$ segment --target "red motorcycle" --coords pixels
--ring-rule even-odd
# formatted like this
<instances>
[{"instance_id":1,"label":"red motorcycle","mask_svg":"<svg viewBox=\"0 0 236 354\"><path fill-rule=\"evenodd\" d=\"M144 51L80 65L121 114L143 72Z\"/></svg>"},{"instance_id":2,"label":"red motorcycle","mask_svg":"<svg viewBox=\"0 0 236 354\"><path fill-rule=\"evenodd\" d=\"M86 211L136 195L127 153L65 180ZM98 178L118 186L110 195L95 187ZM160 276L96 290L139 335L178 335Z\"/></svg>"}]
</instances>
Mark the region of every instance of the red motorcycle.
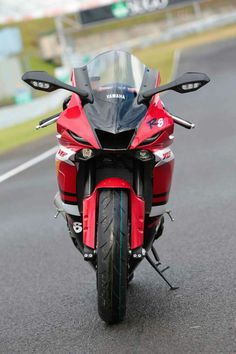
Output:
<instances>
[{"instance_id":1,"label":"red motorcycle","mask_svg":"<svg viewBox=\"0 0 236 354\"><path fill-rule=\"evenodd\" d=\"M98 311L101 318L108 323L118 322L125 318L127 287L141 261L145 258L156 271L167 283L171 289L176 289L168 281L160 268L160 260L153 243L162 235L164 224L164 213L172 214L166 209L169 196L174 165L174 154L170 148L173 138L174 122L188 129L194 128L194 124L172 115L166 110L158 94L168 90L184 93L196 91L210 81L207 75L200 73L187 73L169 84L160 86L160 74L148 68L135 57L125 51L110 51L97 56L88 65L74 69L71 77L72 87L58 80L41 71L33 71L25 73L22 79L35 89L49 92L59 89L64 89L73 93L64 101L63 112L40 122L37 128L43 128L57 121L58 150L56 156L56 167L59 191L55 198L55 204L59 213L65 217L73 243L83 256L93 267L97 275Z\"/></svg>"}]
</instances>

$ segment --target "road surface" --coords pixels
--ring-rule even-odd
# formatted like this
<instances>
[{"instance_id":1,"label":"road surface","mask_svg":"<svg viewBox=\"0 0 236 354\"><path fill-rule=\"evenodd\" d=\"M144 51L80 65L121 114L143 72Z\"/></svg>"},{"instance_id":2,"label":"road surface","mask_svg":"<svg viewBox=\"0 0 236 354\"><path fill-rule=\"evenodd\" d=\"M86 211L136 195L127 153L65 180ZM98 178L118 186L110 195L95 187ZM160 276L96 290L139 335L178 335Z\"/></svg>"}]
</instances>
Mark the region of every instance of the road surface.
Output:
<instances>
[{"instance_id":1,"label":"road surface","mask_svg":"<svg viewBox=\"0 0 236 354\"><path fill-rule=\"evenodd\" d=\"M175 134L176 167L170 205L176 221L172 224L166 217L166 227L164 235L156 245L164 263L172 266L167 277L181 288L174 292L169 291L167 286L154 272L144 259L128 292L127 319L119 325L108 326L99 319L97 312L95 274L79 255L69 238L62 217L55 221L52 202L56 189L53 157L0 184L0 354L27 353L141 353L179 354L192 353L236 353L236 239L235 235L236 187L236 39L195 49L182 54L178 72L193 71L204 71L213 79L210 84L198 92L186 95L168 94L164 99L170 111L196 123L196 130L190 131L177 127ZM1 157L0 175L20 163L41 153L54 145L54 141L47 139Z\"/></svg>"}]
</instances>

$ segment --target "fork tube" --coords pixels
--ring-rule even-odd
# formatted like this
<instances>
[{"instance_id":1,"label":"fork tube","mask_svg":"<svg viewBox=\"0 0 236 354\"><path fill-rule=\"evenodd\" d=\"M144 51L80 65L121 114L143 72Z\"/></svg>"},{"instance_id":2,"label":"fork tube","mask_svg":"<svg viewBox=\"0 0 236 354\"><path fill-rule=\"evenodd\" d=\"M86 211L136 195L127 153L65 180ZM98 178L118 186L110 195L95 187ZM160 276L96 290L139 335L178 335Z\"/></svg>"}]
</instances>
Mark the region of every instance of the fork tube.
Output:
<instances>
[{"instance_id":1,"label":"fork tube","mask_svg":"<svg viewBox=\"0 0 236 354\"><path fill-rule=\"evenodd\" d=\"M93 182L94 178L93 173L93 164L92 162L88 162L88 166L85 166L88 168L86 182L85 184L84 195L85 198L91 195L93 190Z\"/></svg>"},{"instance_id":2,"label":"fork tube","mask_svg":"<svg viewBox=\"0 0 236 354\"><path fill-rule=\"evenodd\" d=\"M143 197L143 187L142 170L141 172L142 167L140 162L139 161L135 161L134 178L134 185L136 193L138 197Z\"/></svg>"}]
</instances>

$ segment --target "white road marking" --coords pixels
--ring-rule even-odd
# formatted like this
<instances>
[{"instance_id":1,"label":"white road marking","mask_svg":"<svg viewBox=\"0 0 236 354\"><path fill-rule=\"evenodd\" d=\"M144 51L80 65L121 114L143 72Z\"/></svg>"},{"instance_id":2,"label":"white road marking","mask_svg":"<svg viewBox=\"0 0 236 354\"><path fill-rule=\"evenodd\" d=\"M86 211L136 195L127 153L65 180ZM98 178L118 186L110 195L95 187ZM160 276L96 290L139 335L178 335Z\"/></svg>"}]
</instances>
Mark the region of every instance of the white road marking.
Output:
<instances>
[{"instance_id":1,"label":"white road marking","mask_svg":"<svg viewBox=\"0 0 236 354\"><path fill-rule=\"evenodd\" d=\"M198 329L202 327L200 326L194 326L190 327L190 329Z\"/></svg>"},{"instance_id":2,"label":"white road marking","mask_svg":"<svg viewBox=\"0 0 236 354\"><path fill-rule=\"evenodd\" d=\"M37 164L44 160L53 155L57 152L58 147L56 146L39 155L34 158L29 160L26 162L7 172L0 176L0 183L1 183L10 178L20 173Z\"/></svg>"}]
</instances>

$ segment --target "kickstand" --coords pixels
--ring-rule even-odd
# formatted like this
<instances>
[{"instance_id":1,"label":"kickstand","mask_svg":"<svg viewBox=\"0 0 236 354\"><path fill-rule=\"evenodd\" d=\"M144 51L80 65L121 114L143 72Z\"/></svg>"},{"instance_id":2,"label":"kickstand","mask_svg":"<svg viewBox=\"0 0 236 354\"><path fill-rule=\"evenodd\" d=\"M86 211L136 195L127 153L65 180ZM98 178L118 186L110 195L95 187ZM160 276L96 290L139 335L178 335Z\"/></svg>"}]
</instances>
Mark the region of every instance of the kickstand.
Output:
<instances>
[{"instance_id":1,"label":"kickstand","mask_svg":"<svg viewBox=\"0 0 236 354\"><path fill-rule=\"evenodd\" d=\"M153 245L151 249L151 250L156 261L157 262L156 265L158 267L161 265L160 258L158 255L158 254L155 248L154 247ZM160 273L163 273L171 267L168 266L166 267L160 271L162 272Z\"/></svg>"},{"instance_id":2,"label":"kickstand","mask_svg":"<svg viewBox=\"0 0 236 354\"><path fill-rule=\"evenodd\" d=\"M176 290L180 287L173 287L163 274L163 272L169 268L170 267L167 267L163 270L161 271L158 267L160 264L160 260L154 247L152 247L152 251L154 256L158 263L156 265L151 258L147 253L145 257L149 263L163 279L169 286L170 288L170 290ZM157 255L157 259L156 257Z\"/></svg>"},{"instance_id":3,"label":"kickstand","mask_svg":"<svg viewBox=\"0 0 236 354\"><path fill-rule=\"evenodd\" d=\"M161 264L160 259L160 257L159 257L157 252L155 248L154 247L153 245L151 249L151 250L155 259L157 262L157 266Z\"/></svg>"}]
</instances>

